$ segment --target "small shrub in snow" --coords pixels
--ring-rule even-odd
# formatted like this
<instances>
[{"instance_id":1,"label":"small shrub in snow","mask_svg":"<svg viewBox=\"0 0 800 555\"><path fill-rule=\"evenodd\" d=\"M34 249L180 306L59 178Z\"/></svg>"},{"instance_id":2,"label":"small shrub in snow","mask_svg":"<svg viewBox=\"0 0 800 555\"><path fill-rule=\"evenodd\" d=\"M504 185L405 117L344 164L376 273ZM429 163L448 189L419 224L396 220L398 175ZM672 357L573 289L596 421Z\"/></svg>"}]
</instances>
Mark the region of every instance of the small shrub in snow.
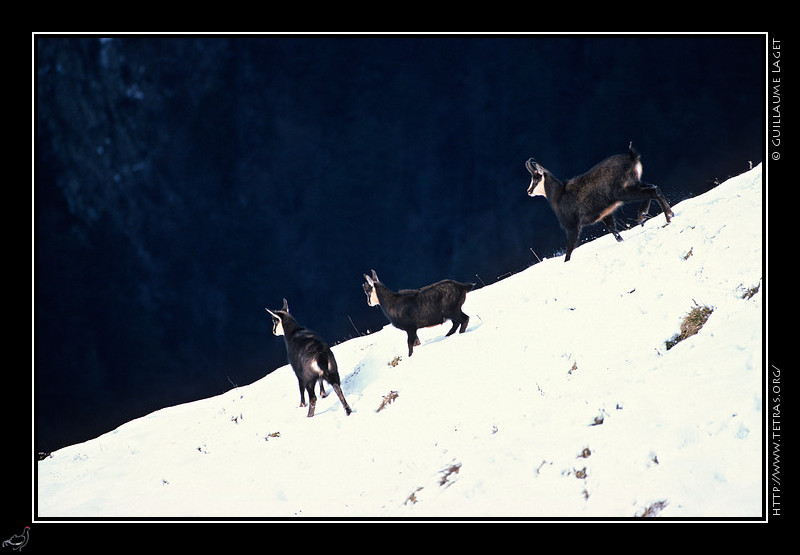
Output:
<instances>
[{"instance_id":1,"label":"small shrub in snow","mask_svg":"<svg viewBox=\"0 0 800 555\"><path fill-rule=\"evenodd\" d=\"M572 366L568 372L569 376L570 375L574 372L573 371L577 370L577 364L575 361Z\"/></svg>"},{"instance_id":2,"label":"small shrub in snow","mask_svg":"<svg viewBox=\"0 0 800 555\"><path fill-rule=\"evenodd\" d=\"M680 332L666 342L666 347L668 351L678 343L698 333L706 322L713 311L712 307L696 305L684 318L680 327Z\"/></svg>"},{"instance_id":3,"label":"small shrub in snow","mask_svg":"<svg viewBox=\"0 0 800 555\"><path fill-rule=\"evenodd\" d=\"M398 391L392 391L387 395L382 397L382 401L376 412L380 412L387 406L393 402L398 396Z\"/></svg>"},{"instance_id":4,"label":"small shrub in snow","mask_svg":"<svg viewBox=\"0 0 800 555\"><path fill-rule=\"evenodd\" d=\"M403 504L408 504L409 502L412 504L416 504L418 500L415 494L423 489L423 487L418 487L406 500Z\"/></svg>"},{"instance_id":5,"label":"small shrub in snow","mask_svg":"<svg viewBox=\"0 0 800 555\"><path fill-rule=\"evenodd\" d=\"M453 483L449 481L450 476L459 472L461 467L461 463L456 463L441 471L443 475L438 485L447 487Z\"/></svg>"},{"instance_id":6,"label":"small shrub in snow","mask_svg":"<svg viewBox=\"0 0 800 555\"><path fill-rule=\"evenodd\" d=\"M760 288L760 284L756 284L755 286L745 289L741 296L742 299L748 300L752 298L758 292Z\"/></svg>"},{"instance_id":7,"label":"small shrub in snow","mask_svg":"<svg viewBox=\"0 0 800 555\"><path fill-rule=\"evenodd\" d=\"M654 503L647 507L641 515L636 515L636 516L644 518L657 516L668 504L666 500L661 500Z\"/></svg>"}]
</instances>

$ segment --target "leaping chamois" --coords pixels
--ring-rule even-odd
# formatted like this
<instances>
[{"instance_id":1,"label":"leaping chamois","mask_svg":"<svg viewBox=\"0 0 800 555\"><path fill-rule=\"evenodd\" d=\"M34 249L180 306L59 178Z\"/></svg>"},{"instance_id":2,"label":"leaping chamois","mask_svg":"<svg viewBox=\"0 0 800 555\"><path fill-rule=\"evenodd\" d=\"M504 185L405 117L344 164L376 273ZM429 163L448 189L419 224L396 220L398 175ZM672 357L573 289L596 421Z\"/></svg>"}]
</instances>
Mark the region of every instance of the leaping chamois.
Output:
<instances>
[{"instance_id":1,"label":"leaping chamois","mask_svg":"<svg viewBox=\"0 0 800 555\"><path fill-rule=\"evenodd\" d=\"M635 151L631 142L627 153L612 156L600 162L586 173L562 182L555 177L531 158L524 164L532 177L527 190L529 196L544 196L549 202L567 236L565 262L569 261L583 226L602 221L618 242L623 240L617 230L613 212L625 202L642 201L639 208L637 222L642 224L647 215L651 200L656 200L660 205L668 223L674 214L658 187L641 182L642 166L639 153Z\"/></svg>"}]
</instances>

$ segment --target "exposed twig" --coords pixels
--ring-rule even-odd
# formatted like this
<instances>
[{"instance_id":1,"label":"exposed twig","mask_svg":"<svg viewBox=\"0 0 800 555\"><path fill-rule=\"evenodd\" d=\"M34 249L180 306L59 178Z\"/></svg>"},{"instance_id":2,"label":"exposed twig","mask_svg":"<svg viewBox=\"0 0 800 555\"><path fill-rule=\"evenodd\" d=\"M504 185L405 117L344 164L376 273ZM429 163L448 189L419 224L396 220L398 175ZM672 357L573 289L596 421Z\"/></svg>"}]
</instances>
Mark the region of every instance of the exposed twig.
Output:
<instances>
[{"instance_id":1,"label":"exposed twig","mask_svg":"<svg viewBox=\"0 0 800 555\"><path fill-rule=\"evenodd\" d=\"M359 336L363 336L363 335L357 328L353 322L351 317L348 314L348 318L351 324L355 330L359 335Z\"/></svg>"}]
</instances>

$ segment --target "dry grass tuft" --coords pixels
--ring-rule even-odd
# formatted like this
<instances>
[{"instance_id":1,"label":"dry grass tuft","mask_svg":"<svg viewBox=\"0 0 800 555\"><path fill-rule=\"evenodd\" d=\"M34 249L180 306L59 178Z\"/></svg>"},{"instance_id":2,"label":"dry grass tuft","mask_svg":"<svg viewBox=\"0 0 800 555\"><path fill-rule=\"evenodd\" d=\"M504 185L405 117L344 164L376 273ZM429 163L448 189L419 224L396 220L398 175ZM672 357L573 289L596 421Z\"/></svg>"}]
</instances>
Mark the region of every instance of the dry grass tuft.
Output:
<instances>
[{"instance_id":1,"label":"dry grass tuft","mask_svg":"<svg viewBox=\"0 0 800 555\"><path fill-rule=\"evenodd\" d=\"M424 488L422 487L418 487L415 491L411 493L404 503L405 504L416 504L418 501L416 494Z\"/></svg>"},{"instance_id":2,"label":"dry grass tuft","mask_svg":"<svg viewBox=\"0 0 800 555\"><path fill-rule=\"evenodd\" d=\"M647 507L641 515L635 515L638 517L645 518L658 516L658 515L668 504L666 500L661 500L654 503Z\"/></svg>"},{"instance_id":3,"label":"dry grass tuft","mask_svg":"<svg viewBox=\"0 0 800 555\"><path fill-rule=\"evenodd\" d=\"M760 283L752 287L745 289L741 296L742 299L748 300L752 298L760 289Z\"/></svg>"},{"instance_id":4,"label":"dry grass tuft","mask_svg":"<svg viewBox=\"0 0 800 555\"><path fill-rule=\"evenodd\" d=\"M392 391L387 395L382 397L382 401L376 412L380 412L395 400L398 396L398 391Z\"/></svg>"},{"instance_id":5,"label":"dry grass tuft","mask_svg":"<svg viewBox=\"0 0 800 555\"><path fill-rule=\"evenodd\" d=\"M700 306L695 303L695 307L691 309L682 322L680 328L680 332L666 342L666 347L668 351L678 343L698 333L713 312L713 308L706 306Z\"/></svg>"},{"instance_id":6,"label":"dry grass tuft","mask_svg":"<svg viewBox=\"0 0 800 555\"><path fill-rule=\"evenodd\" d=\"M452 482L449 481L449 477L454 474L457 474L460 470L462 464L458 463L450 466L444 470L440 471L443 475L439 483L440 486L449 486Z\"/></svg>"}]
</instances>

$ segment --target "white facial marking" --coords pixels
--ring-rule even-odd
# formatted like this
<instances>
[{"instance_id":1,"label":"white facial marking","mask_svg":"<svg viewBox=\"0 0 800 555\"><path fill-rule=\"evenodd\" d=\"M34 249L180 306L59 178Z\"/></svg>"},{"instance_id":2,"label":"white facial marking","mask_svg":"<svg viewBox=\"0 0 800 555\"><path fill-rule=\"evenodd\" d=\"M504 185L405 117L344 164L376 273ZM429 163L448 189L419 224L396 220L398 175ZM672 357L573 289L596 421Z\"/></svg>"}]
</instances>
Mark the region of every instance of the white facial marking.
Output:
<instances>
[{"instance_id":1,"label":"white facial marking","mask_svg":"<svg viewBox=\"0 0 800 555\"><path fill-rule=\"evenodd\" d=\"M532 197L538 196L542 196L546 198L546 194L544 186L544 176L542 176L539 181L534 188L534 179L532 179L528 189L528 195ZM530 188L533 187L533 189Z\"/></svg>"},{"instance_id":2,"label":"white facial marking","mask_svg":"<svg viewBox=\"0 0 800 555\"><path fill-rule=\"evenodd\" d=\"M637 179L641 179L643 169L640 161L636 163L635 167L635 171Z\"/></svg>"},{"instance_id":3,"label":"white facial marking","mask_svg":"<svg viewBox=\"0 0 800 555\"><path fill-rule=\"evenodd\" d=\"M269 313L273 318L273 335L280 336L284 335L284 331L282 323L282 319L275 313L267 309Z\"/></svg>"},{"instance_id":4,"label":"white facial marking","mask_svg":"<svg viewBox=\"0 0 800 555\"><path fill-rule=\"evenodd\" d=\"M368 300L368 305L371 306L375 306L379 305L379 302L375 287L373 287L370 292L370 294Z\"/></svg>"}]
</instances>

